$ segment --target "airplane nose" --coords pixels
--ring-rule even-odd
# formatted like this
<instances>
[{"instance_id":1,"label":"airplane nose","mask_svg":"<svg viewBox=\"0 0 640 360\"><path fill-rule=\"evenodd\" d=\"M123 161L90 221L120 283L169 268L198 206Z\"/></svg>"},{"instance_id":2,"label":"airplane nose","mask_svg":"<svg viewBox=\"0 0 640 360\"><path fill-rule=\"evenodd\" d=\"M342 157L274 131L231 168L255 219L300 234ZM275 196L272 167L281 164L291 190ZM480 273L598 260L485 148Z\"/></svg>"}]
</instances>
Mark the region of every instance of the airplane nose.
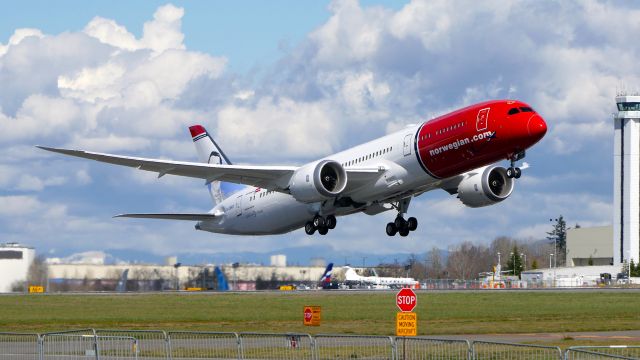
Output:
<instances>
[{"instance_id":1,"label":"airplane nose","mask_svg":"<svg viewBox=\"0 0 640 360\"><path fill-rule=\"evenodd\" d=\"M538 115L533 115L529 120L527 126L528 132L530 136L535 138L540 139L546 134L547 130L547 126L544 120Z\"/></svg>"}]
</instances>

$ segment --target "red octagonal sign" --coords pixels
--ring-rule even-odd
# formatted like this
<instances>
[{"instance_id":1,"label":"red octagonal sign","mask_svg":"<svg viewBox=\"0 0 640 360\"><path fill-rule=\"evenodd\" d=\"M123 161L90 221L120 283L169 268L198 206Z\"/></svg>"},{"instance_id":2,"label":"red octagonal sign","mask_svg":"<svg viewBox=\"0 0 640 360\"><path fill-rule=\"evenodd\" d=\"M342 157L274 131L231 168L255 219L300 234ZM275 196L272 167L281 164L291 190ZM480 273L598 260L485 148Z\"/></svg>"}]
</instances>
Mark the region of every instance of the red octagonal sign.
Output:
<instances>
[{"instance_id":1,"label":"red octagonal sign","mask_svg":"<svg viewBox=\"0 0 640 360\"><path fill-rule=\"evenodd\" d=\"M414 309L417 304L417 297L413 290L409 288L403 288L397 293L396 298L396 303L399 309L403 312L410 312Z\"/></svg>"}]
</instances>

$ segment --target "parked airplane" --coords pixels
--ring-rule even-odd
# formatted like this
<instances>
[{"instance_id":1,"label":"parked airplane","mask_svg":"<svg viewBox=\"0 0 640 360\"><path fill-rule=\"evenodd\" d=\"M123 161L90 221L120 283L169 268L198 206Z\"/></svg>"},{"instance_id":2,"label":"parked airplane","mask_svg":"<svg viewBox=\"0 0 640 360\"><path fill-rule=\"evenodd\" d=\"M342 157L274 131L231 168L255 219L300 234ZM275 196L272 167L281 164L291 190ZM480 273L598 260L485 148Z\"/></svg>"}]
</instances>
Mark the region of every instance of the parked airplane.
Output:
<instances>
[{"instance_id":1,"label":"parked airplane","mask_svg":"<svg viewBox=\"0 0 640 360\"><path fill-rule=\"evenodd\" d=\"M352 268L348 266L345 266L345 283L348 285L356 285L354 284L369 286L376 288L384 289L393 288L410 287L414 288L419 286L419 282L412 278L381 277L377 276L374 269L374 276L361 276Z\"/></svg>"},{"instance_id":2,"label":"parked airplane","mask_svg":"<svg viewBox=\"0 0 640 360\"><path fill-rule=\"evenodd\" d=\"M340 286L339 285L338 283L332 281L332 275L333 263L329 263L326 268L321 278L320 279L320 287L323 289L336 289Z\"/></svg>"},{"instance_id":3,"label":"parked airplane","mask_svg":"<svg viewBox=\"0 0 640 360\"><path fill-rule=\"evenodd\" d=\"M39 146L45 150L158 173L158 178L167 174L204 179L215 205L209 212L190 214L122 214L115 217L164 219L197 221L196 229L218 233L246 235L283 234L303 227L309 236L316 231L323 235L336 226L336 217L362 212L371 216L394 209L398 212L396 219L386 225L386 234L406 236L419 225L415 217L405 218L412 198L430 190L442 189L457 197L468 207L482 207L503 201L512 194L515 180L522 175L515 163L525 157L525 150L543 138L547 130L545 121L527 103L511 100L495 100L470 106L326 157L301 166L268 166L234 165L202 126L194 125L190 129L201 163L142 158ZM504 159L510 160L510 166L506 168L491 164Z\"/></svg>"}]
</instances>

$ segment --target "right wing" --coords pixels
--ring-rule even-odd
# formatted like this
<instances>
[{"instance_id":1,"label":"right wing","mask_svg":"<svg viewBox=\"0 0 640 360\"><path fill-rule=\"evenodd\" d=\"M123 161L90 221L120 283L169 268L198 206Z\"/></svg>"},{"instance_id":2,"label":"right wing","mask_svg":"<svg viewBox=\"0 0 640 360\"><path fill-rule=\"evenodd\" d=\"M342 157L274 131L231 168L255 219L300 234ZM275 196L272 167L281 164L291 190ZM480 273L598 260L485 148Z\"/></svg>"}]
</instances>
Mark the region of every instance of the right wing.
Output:
<instances>
[{"instance_id":1,"label":"right wing","mask_svg":"<svg viewBox=\"0 0 640 360\"><path fill-rule=\"evenodd\" d=\"M142 213L140 214L123 214L115 215L114 218L118 218L122 217L133 218L156 219L171 220L198 221L204 221L216 219L216 215L204 213L205 214L184 214L166 213L162 214L154 213Z\"/></svg>"},{"instance_id":2,"label":"right wing","mask_svg":"<svg viewBox=\"0 0 640 360\"><path fill-rule=\"evenodd\" d=\"M285 192L291 177L297 167L291 166L259 166L225 165L199 163L132 157L94 152L37 146L44 150L97 161L136 168L140 170L155 172L161 177L167 174L203 179L208 183L214 181L223 181L260 187Z\"/></svg>"}]
</instances>

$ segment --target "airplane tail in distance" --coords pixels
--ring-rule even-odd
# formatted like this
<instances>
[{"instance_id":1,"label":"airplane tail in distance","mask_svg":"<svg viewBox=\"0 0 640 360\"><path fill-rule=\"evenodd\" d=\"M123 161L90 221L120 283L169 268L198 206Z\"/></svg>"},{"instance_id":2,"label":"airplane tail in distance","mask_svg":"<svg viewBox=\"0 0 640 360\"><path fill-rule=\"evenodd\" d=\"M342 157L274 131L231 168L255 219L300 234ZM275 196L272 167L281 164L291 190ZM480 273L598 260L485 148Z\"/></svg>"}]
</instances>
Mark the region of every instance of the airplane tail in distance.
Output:
<instances>
[{"instance_id":1,"label":"airplane tail in distance","mask_svg":"<svg viewBox=\"0 0 640 360\"><path fill-rule=\"evenodd\" d=\"M204 127L200 125L192 125L189 129L199 157L200 162L211 164L228 165L233 165L218 145L208 133ZM246 187L243 185L217 181L206 183L211 197L215 204L219 204L227 197Z\"/></svg>"},{"instance_id":2,"label":"airplane tail in distance","mask_svg":"<svg viewBox=\"0 0 640 360\"><path fill-rule=\"evenodd\" d=\"M329 263L326 268L320 280L322 284L331 282L331 277L333 265L333 263Z\"/></svg>"}]
</instances>

